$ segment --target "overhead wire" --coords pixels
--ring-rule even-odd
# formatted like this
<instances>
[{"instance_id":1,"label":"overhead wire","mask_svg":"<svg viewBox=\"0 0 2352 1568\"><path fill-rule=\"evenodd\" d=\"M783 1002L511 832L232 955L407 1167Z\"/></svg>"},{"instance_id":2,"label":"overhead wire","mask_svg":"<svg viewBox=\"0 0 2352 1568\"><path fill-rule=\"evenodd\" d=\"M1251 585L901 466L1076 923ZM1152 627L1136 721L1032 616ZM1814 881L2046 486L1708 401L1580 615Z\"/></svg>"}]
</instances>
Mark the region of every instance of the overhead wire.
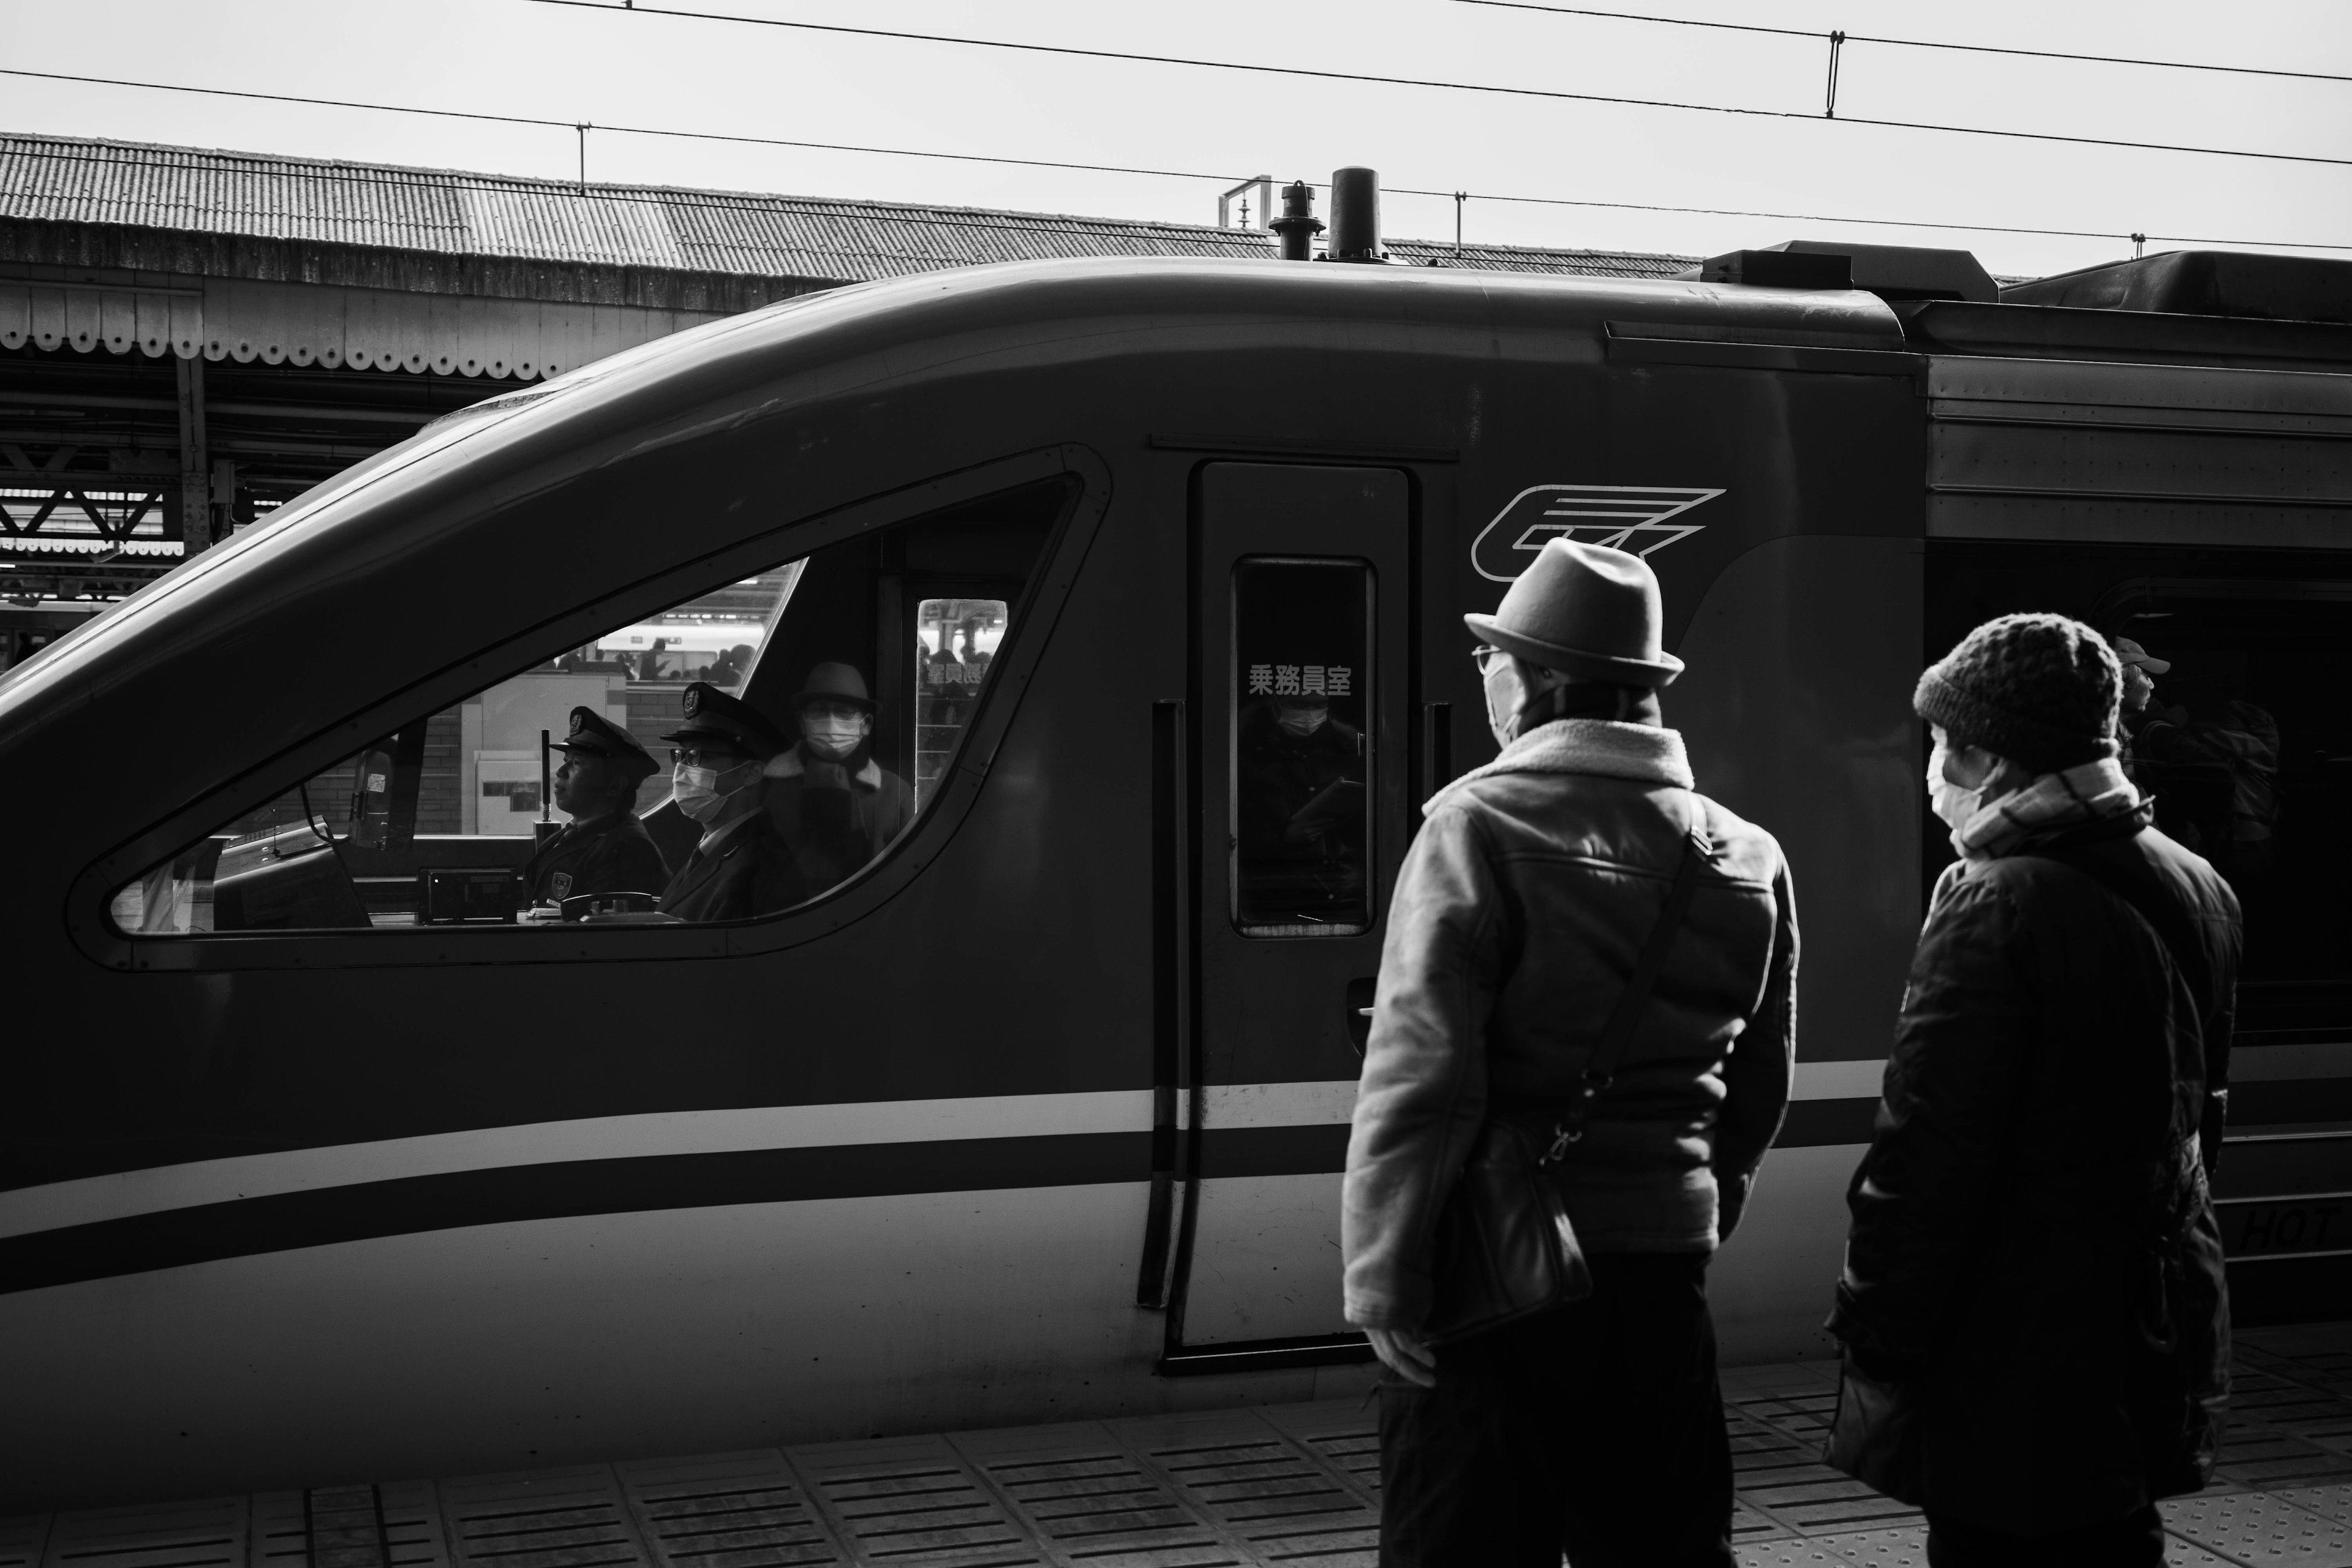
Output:
<instances>
[{"instance_id":1,"label":"overhead wire","mask_svg":"<svg viewBox=\"0 0 2352 1568\"><path fill-rule=\"evenodd\" d=\"M1760 24L1659 16L1594 8L1543 4L1534 0L1455 0L1463 4L1596 18L1795 37L1826 42L1831 40L1924 49L1990 54L2074 62L2201 71L2335 82L2352 82L2352 75L2293 70L2275 68L2070 52L2011 46L1981 45L1777 26Z\"/></svg>"},{"instance_id":2,"label":"overhead wire","mask_svg":"<svg viewBox=\"0 0 2352 1568\"><path fill-rule=\"evenodd\" d=\"M1814 112L1580 92L1560 89L1354 72L1286 64L1236 61L882 28L636 4L618 5L610 0L530 0L527 3L635 16L657 16L1086 58L1523 98L1897 129L2066 144L2352 167L2352 158L2247 149L2219 148L2049 132L1841 115L1830 120Z\"/></svg>"},{"instance_id":3,"label":"overhead wire","mask_svg":"<svg viewBox=\"0 0 2352 1568\"><path fill-rule=\"evenodd\" d=\"M2352 244L2294 240L2249 240L2141 231L2104 231L1707 207L1391 185L1388 195L1538 205L1974 233L2126 240L2143 238L2197 244L2254 246L2271 248L2352 251ZM825 142L670 128L596 123L589 129L618 134L1196 181L1231 182L1251 178L1224 172L1171 169ZM447 109L0 67L1 76L569 131L578 130L579 121L491 111ZM635 195L614 184L595 186L600 198L698 208L735 208L722 194L664 188L662 195ZM1003 231L1002 221L971 221L909 210L921 204L874 202L859 204L892 208L894 220L939 227ZM392 178L371 175L357 166L339 165L337 178L390 188L412 189L435 178L434 171ZM151 160L43 150L20 150L14 155L121 166L153 166ZM439 178L569 186L573 183L551 178L449 172ZM829 253L882 260L915 260L916 257L830 247ZM1145 220L1088 218L1074 215L1033 214L1021 216L1074 223L1132 223ZM742 193L759 200L844 200ZM1328 182L1308 182L1314 189L1328 189Z\"/></svg>"}]
</instances>

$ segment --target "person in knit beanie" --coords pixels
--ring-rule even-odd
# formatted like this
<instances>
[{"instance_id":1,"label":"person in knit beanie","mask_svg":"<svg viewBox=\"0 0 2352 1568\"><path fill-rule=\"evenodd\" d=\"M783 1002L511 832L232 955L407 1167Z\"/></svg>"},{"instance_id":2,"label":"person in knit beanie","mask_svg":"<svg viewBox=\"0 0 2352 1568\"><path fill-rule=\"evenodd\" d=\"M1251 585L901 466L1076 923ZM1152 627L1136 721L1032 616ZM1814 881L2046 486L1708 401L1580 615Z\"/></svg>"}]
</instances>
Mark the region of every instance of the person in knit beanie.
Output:
<instances>
[{"instance_id":1,"label":"person in knit beanie","mask_svg":"<svg viewBox=\"0 0 2352 1568\"><path fill-rule=\"evenodd\" d=\"M1960 857L1937 882L1906 984L1870 1147L1847 1191L1852 1224L1830 1329L1845 1353L1827 1462L1925 1512L1935 1568L2121 1565L2158 1568L2167 1552L2158 1500L2200 1489L2211 1476L2228 1382L2228 1290L2206 1173L2221 1146L2242 921L2234 894L2210 865L2161 833L2119 762L2120 661L2094 629L2062 616L2026 613L1982 624L1918 679L1914 705L1933 731L1929 795Z\"/></svg>"},{"instance_id":2,"label":"person in knit beanie","mask_svg":"<svg viewBox=\"0 0 2352 1568\"><path fill-rule=\"evenodd\" d=\"M1932 726L1936 743L1927 775L1931 804L1953 832L1953 846L1964 859L1985 858L2011 851L2035 832L2136 810L2142 801L2118 762L2122 667L2112 648L2094 628L2057 614L2008 615L1982 624L1920 677L1914 709Z\"/></svg>"}]
</instances>

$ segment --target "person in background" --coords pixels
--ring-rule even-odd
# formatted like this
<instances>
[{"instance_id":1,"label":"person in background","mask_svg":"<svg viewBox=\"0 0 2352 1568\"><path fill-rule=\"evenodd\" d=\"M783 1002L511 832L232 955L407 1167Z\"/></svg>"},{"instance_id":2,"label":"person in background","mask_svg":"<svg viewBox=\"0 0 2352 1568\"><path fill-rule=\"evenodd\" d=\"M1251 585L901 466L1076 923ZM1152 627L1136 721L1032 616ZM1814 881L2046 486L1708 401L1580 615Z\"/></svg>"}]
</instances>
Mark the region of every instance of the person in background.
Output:
<instances>
[{"instance_id":1,"label":"person in background","mask_svg":"<svg viewBox=\"0 0 2352 1568\"><path fill-rule=\"evenodd\" d=\"M2237 899L2210 866L2165 836L2116 756L2126 668L2095 630L2060 616L2012 614L1981 625L1919 679L1914 703L1935 741L1926 784L1960 858L1938 879L1904 993L1872 1143L1849 1185L1850 1236L1830 1327L1845 1353L1830 1463L1926 1511L1935 1568L2150 1568L2166 1561L2158 1499L2199 1489L2211 1475L2228 1384L2228 1310L2221 1247L2206 1182L2221 1134L2242 929Z\"/></svg>"},{"instance_id":2,"label":"person in background","mask_svg":"<svg viewBox=\"0 0 2352 1568\"><path fill-rule=\"evenodd\" d=\"M1654 575L1636 555L1558 539L1546 544L1493 616L1469 615L1499 757L1437 794L1398 874L1346 1164L1342 1214L1346 1320L1364 1328L1391 1376L1381 1387L1381 1563L1522 1568L1732 1568L1733 1484L1705 1278L1711 1255L1735 1230L1785 1111L1793 1079L1798 932L1790 872L1774 838L1697 794L1681 735L1663 725L1658 692L1683 667L1661 649L1662 602ZM1435 1229L1468 1152L1489 1118L1543 1131L1563 1157L1540 1178L1556 1182L1593 1277L1590 1298L1431 1349L1421 1334L1437 1296ZM1579 1140L1557 1131L1641 954L1662 924L1671 943L1612 1079L1601 1082ZM1688 909L1672 924L1669 889L1680 883Z\"/></svg>"},{"instance_id":3,"label":"person in background","mask_svg":"<svg viewBox=\"0 0 2352 1568\"><path fill-rule=\"evenodd\" d=\"M682 727L663 737L674 742L673 797L681 813L703 827L698 845L661 894L661 912L684 921L746 919L780 910L804 900L810 892L791 851L780 838L766 809L764 766L789 745L758 710L714 687L698 681L685 689Z\"/></svg>"},{"instance_id":4,"label":"person in background","mask_svg":"<svg viewBox=\"0 0 2352 1568\"><path fill-rule=\"evenodd\" d=\"M568 735L552 745L566 755L553 777L553 805L573 818L537 849L522 872L532 905L551 910L571 896L625 891L657 894L671 879L659 851L635 814L637 794L644 781L658 771L658 764L632 736L587 707L572 708Z\"/></svg>"},{"instance_id":5,"label":"person in background","mask_svg":"<svg viewBox=\"0 0 2352 1568\"><path fill-rule=\"evenodd\" d=\"M1244 715L1238 732L1237 827L1254 897L1309 912L1325 904L1343 907L1362 894L1364 809L1361 736L1357 728L1330 717L1328 697L1312 694L1272 697Z\"/></svg>"},{"instance_id":6,"label":"person in background","mask_svg":"<svg viewBox=\"0 0 2352 1568\"><path fill-rule=\"evenodd\" d=\"M767 805L782 843L789 847L812 894L839 884L877 857L908 824L910 800L904 781L872 758L872 737L875 705L861 672L845 662L817 664L793 702L802 732L801 741L766 763Z\"/></svg>"}]
</instances>

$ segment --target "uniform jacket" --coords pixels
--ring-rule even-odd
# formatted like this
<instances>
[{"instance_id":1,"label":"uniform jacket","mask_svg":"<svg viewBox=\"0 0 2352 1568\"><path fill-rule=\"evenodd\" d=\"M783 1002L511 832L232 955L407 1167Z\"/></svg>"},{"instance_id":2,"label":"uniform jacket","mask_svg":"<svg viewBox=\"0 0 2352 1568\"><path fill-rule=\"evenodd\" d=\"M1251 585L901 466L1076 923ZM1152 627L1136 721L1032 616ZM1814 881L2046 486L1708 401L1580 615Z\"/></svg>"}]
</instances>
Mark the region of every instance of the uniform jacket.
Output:
<instances>
[{"instance_id":1,"label":"uniform jacket","mask_svg":"<svg viewBox=\"0 0 2352 1568\"><path fill-rule=\"evenodd\" d=\"M810 763L803 747L799 743L767 764L766 807L782 843L792 850L812 895L839 884L877 856L906 827L912 805L904 780L867 757L849 774L847 790L820 789L809 784Z\"/></svg>"},{"instance_id":2,"label":"uniform jacket","mask_svg":"<svg viewBox=\"0 0 2352 1568\"><path fill-rule=\"evenodd\" d=\"M2127 816L2042 833L2002 858L1953 866L1939 883L1910 972L1872 1143L1848 1191L1853 1225L1832 1328L1864 1369L1909 1387L1923 1435L1925 1507L2013 1533L2035 1534L2120 1517L2161 1496L2196 1489L2210 1473L2227 1384L2228 1328L2221 1259L2200 1148L2217 1149L2222 1118L2208 1089L2225 1086L2241 932L2236 899L2210 866L2151 827L2146 805ZM2099 858L2174 899L2201 943L2212 987L2199 997L2147 921L2094 879L2042 853Z\"/></svg>"},{"instance_id":3,"label":"uniform jacket","mask_svg":"<svg viewBox=\"0 0 2352 1568\"><path fill-rule=\"evenodd\" d=\"M1790 871L1772 837L1696 795L1678 733L1643 724L1572 718L1539 726L1431 801L1393 897L1347 1163L1342 1208L1347 1318L1359 1325L1412 1329L1428 1312L1435 1222L1490 1105L1566 1100L1664 905L1690 828L1701 826L1713 850L1684 926L1610 1088L1595 1101L1586 1135L1559 1168L1568 1209L1582 1247L1593 1252L1706 1252L1732 1229L1785 1110L1793 1076L1796 924Z\"/></svg>"},{"instance_id":4,"label":"uniform jacket","mask_svg":"<svg viewBox=\"0 0 2352 1568\"><path fill-rule=\"evenodd\" d=\"M805 900L812 893L794 859L764 811L754 811L707 853L698 847L663 891L661 911L687 921L708 921L750 918L778 911Z\"/></svg>"},{"instance_id":5,"label":"uniform jacket","mask_svg":"<svg viewBox=\"0 0 2352 1568\"><path fill-rule=\"evenodd\" d=\"M575 819L547 840L525 865L524 875L533 902L561 902L563 899L585 894L629 891L658 894L670 879L668 868L644 826L631 812L625 810L591 819Z\"/></svg>"}]
</instances>

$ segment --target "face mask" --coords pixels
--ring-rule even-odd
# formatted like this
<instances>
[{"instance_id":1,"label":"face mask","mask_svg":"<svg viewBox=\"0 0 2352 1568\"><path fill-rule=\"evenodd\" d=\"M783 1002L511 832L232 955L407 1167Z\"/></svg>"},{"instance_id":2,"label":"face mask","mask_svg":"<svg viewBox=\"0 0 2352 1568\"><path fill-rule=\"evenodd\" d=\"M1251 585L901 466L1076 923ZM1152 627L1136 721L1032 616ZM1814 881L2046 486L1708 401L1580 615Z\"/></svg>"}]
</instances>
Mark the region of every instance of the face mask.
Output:
<instances>
[{"instance_id":1,"label":"face mask","mask_svg":"<svg viewBox=\"0 0 2352 1568\"><path fill-rule=\"evenodd\" d=\"M802 724L804 742L812 752L828 761L840 761L851 754L866 738L870 721L866 715L844 716L810 713L803 716Z\"/></svg>"},{"instance_id":2,"label":"face mask","mask_svg":"<svg viewBox=\"0 0 2352 1568\"><path fill-rule=\"evenodd\" d=\"M680 764L673 770L673 796L681 813L695 822L707 823L719 813L727 798L761 774L761 764L749 763L724 774L711 768ZM737 782L722 789L722 780L732 777Z\"/></svg>"},{"instance_id":3,"label":"face mask","mask_svg":"<svg viewBox=\"0 0 2352 1568\"><path fill-rule=\"evenodd\" d=\"M1518 707L1525 693L1509 660L1498 656L1494 658L1484 678L1485 700L1491 731L1499 745L1507 746L1517 738L1519 722Z\"/></svg>"},{"instance_id":4,"label":"face mask","mask_svg":"<svg viewBox=\"0 0 2352 1568\"><path fill-rule=\"evenodd\" d=\"M1276 725L1286 733L1301 738L1311 735L1322 727L1328 717L1328 710L1310 709L1302 710L1277 710Z\"/></svg>"},{"instance_id":5,"label":"face mask","mask_svg":"<svg viewBox=\"0 0 2352 1568\"><path fill-rule=\"evenodd\" d=\"M1981 807L1981 789L1969 789L1948 782L1945 776L1945 765L1950 752L1939 743L1933 749L1927 773L1932 812L1949 827L1958 832Z\"/></svg>"}]
</instances>

